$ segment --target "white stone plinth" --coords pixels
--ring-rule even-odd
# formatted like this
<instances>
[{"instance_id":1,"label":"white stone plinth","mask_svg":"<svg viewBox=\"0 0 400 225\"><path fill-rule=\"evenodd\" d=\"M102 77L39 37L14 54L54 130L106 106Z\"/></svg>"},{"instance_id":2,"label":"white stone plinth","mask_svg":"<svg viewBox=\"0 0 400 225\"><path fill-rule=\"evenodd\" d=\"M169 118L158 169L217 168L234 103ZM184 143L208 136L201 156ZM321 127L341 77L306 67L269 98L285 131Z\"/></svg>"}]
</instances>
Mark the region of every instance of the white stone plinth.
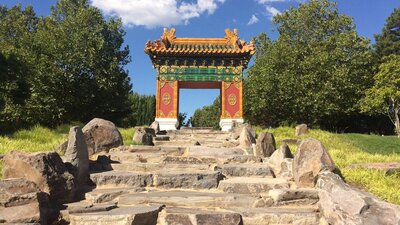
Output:
<instances>
[{"instance_id":1,"label":"white stone plinth","mask_svg":"<svg viewBox=\"0 0 400 225\"><path fill-rule=\"evenodd\" d=\"M155 118L155 122L156 120L159 124L160 130L176 130L179 124L178 121L178 119L174 118Z\"/></svg>"},{"instance_id":2,"label":"white stone plinth","mask_svg":"<svg viewBox=\"0 0 400 225\"><path fill-rule=\"evenodd\" d=\"M222 131L230 131L230 130L232 127L232 122L235 121L238 123L244 123L244 120L242 119L221 119L219 124L221 128Z\"/></svg>"}]
</instances>

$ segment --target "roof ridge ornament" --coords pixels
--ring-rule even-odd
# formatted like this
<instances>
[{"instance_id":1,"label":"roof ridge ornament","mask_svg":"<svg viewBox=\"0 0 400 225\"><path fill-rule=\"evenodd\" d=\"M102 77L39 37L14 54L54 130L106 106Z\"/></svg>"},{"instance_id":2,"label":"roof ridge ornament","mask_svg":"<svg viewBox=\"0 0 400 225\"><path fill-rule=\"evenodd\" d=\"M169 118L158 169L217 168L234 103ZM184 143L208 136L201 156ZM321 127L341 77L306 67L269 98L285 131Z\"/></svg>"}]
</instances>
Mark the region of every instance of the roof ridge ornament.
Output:
<instances>
[{"instance_id":1,"label":"roof ridge ornament","mask_svg":"<svg viewBox=\"0 0 400 225\"><path fill-rule=\"evenodd\" d=\"M227 42L227 44L229 44L233 46L235 47L233 48L239 48L238 42L239 40L238 33L237 35L238 31L236 28L233 31L233 32L229 29L225 29L225 38Z\"/></svg>"},{"instance_id":2,"label":"roof ridge ornament","mask_svg":"<svg viewBox=\"0 0 400 225\"><path fill-rule=\"evenodd\" d=\"M161 37L162 42L165 47L168 48L169 48L172 43L173 45L174 39L176 39L175 32L176 32L175 28L171 28L169 31L167 28L164 28L163 31L163 35Z\"/></svg>"}]
</instances>

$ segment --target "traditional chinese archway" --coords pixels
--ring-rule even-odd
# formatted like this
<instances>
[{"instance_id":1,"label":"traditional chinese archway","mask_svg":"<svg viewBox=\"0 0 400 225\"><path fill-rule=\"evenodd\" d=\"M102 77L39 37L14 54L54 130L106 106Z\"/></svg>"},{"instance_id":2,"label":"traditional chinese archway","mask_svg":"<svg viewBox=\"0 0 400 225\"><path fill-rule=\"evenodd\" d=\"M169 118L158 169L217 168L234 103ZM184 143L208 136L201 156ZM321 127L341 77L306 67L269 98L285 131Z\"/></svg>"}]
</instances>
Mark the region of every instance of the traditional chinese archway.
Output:
<instances>
[{"instance_id":1,"label":"traditional chinese archway","mask_svg":"<svg viewBox=\"0 0 400 225\"><path fill-rule=\"evenodd\" d=\"M145 53L149 55L154 67L157 71L156 112L156 121L159 122L161 130L174 130L178 126L179 92L179 88L198 89L220 89L221 93L221 116L220 125L223 131L227 131L231 128L232 120L243 124L243 112L242 87L243 70L246 68L251 57L256 52L252 41L248 44L244 41L239 39L236 28L233 32L226 28L224 38L179 38L175 37L175 28L168 30L164 27L164 32L160 39L153 42L147 41L145 48Z\"/></svg>"}]
</instances>

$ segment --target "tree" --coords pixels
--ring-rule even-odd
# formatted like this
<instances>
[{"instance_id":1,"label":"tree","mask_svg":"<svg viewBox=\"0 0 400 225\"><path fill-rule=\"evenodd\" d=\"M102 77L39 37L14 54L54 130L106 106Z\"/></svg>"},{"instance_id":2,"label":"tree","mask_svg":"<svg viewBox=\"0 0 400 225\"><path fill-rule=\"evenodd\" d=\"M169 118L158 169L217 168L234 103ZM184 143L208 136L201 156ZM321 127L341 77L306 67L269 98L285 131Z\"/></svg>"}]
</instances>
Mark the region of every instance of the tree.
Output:
<instances>
[{"instance_id":1,"label":"tree","mask_svg":"<svg viewBox=\"0 0 400 225\"><path fill-rule=\"evenodd\" d=\"M32 38L32 34L35 30L37 19L32 7L29 6L23 9L18 5L8 9L4 6L0 6L0 120L1 132L14 130L24 125L24 121L26 121L26 102L30 95L30 81L33 74L31 63L32 56L27 46L31 43Z\"/></svg>"},{"instance_id":2,"label":"tree","mask_svg":"<svg viewBox=\"0 0 400 225\"><path fill-rule=\"evenodd\" d=\"M327 124L346 115L350 115L358 111L358 102L366 89L372 85L373 68L372 55L369 40L358 36L351 18L338 12L336 4L325 0L313 0L305 4L300 4L298 8L292 8L275 17L274 22L279 33L277 40L271 41L262 34L258 39L261 44L257 49L263 49L263 54L256 56L255 63L249 70L244 83L244 107L246 119L253 123L268 126L273 126L285 123L307 123L313 125Z\"/></svg>"},{"instance_id":3,"label":"tree","mask_svg":"<svg viewBox=\"0 0 400 225\"><path fill-rule=\"evenodd\" d=\"M362 101L361 107L364 112L377 113L387 114L390 119L394 125L396 134L400 137L400 118L399 120L400 112L400 55L395 55L393 54L383 58L383 63L379 67L379 71L374 77L374 86L367 90L365 98Z\"/></svg>"},{"instance_id":4,"label":"tree","mask_svg":"<svg viewBox=\"0 0 400 225\"><path fill-rule=\"evenodd\" d=\"M196 109L193 115L190 119L190 120L192 127L213 127L215 128L219 127L220 115L220 96L218 96L214 101L212 105L202 107L201 109Z\"/></svg>"},{"instance_id":5,"label":"tree","mask_svg":"<svg viewBox=\"0 0 400 225\"><path fill-rule=\"evenodd\" d=\"M126 127L133 126L138 126L149 125L155 120L156 106L156 99L154 95L141 95L137 93L133 93L129 95L130 112L123 120L122 126Z\"/></svg>"},{"instance_id":6,"label":"tree","mask_svg":"<svg viewBox=\"0 0 400 225\"><path fill-rule=\"evenodd\" d=\"M387 19L384 27L381 34L375 35L376 42L375 45L376 52L379 58L390 55L391 54L395 54L400 55L400 8L396 8Z\"/></svg>"},{"instance_id":7,"label":"tree","mask_svg":"<svg viewBox=\"0 0 400 225\"><path fill-rule=\"evenodd\" d=\"M131 90L130 81L127 72L123 68L130 60L128 46L122 46L125 33L122 29L122 24L120 20L111 19L105 21L99 9L90 6L86 0L60 0L52 9L51 16L40 19L34 39L33 50L36 55L35 67L36 73L31 83L32 96L29 100L30 118L39 123L50 125L71 121L87 121L94 117L100 117L117 122L121 118L129 113L129 104L128 97Z\"/></svg>"}]
</instances>

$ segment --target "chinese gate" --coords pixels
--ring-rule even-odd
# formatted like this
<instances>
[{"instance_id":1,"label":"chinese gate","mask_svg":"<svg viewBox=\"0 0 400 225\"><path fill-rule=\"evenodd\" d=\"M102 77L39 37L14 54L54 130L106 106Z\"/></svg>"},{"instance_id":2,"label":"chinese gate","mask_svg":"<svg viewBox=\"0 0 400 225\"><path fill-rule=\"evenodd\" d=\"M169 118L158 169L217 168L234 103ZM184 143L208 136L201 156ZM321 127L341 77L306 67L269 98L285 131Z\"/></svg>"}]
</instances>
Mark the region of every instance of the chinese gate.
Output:
<instances>
[{"instance_id":1,"label":"chinese gate","mask_svg":"<svg viewBox=\"0 0 400 225\"><path fill-rule=\"evenodd\" d=\"M243 112L242 87L243 71L247 66L251 57L256 52L252 41L248 44L244 41L239 39L236 28L233 32L226 28L224 38L179 38L175 37L175 28L168 30L164 27L164 32L160 39L153 42L147 41L145 48L145 53L148 54L154 67L157 71L156 110L156 121L159 122L161 130L174 130L178 126L179 92L179 88L198 89L220 89L221 105L220 125L223 131L227 131L231 128L232 120L243 124Z\"/></svg>"}]
</instances>

